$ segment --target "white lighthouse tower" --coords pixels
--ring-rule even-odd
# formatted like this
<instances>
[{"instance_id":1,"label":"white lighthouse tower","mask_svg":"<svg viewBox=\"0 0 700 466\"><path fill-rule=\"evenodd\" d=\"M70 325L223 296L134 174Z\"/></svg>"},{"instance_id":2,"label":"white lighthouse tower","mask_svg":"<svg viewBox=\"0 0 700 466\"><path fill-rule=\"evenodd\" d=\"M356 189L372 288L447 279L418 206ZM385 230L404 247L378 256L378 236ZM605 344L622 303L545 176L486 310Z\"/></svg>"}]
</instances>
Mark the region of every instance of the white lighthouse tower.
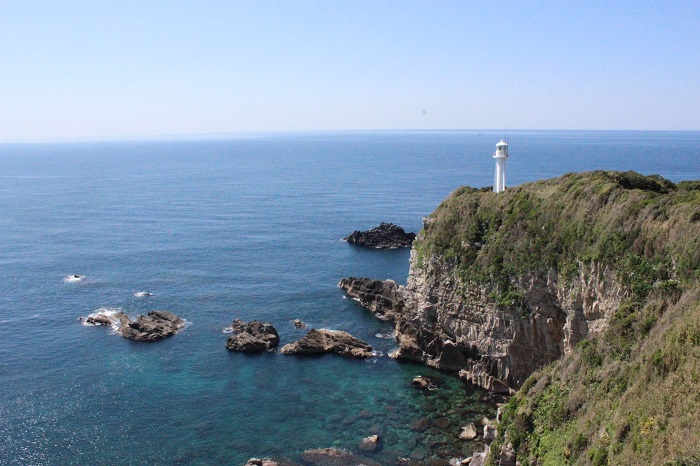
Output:
<instances>
[{"instance_id":1,"label":"white lighthouse tower","mask_svg":"<svg viewBox=\"0 0 700 466\"><path fill-rule=\"evenodd\" d=\"M496 145L496 151L493 157L496 161L496 166L493 191L497 193L504 191L506 186L505 177L505 167L508 156L508 144L502 140Z\"/></svg>"}]
</instances>

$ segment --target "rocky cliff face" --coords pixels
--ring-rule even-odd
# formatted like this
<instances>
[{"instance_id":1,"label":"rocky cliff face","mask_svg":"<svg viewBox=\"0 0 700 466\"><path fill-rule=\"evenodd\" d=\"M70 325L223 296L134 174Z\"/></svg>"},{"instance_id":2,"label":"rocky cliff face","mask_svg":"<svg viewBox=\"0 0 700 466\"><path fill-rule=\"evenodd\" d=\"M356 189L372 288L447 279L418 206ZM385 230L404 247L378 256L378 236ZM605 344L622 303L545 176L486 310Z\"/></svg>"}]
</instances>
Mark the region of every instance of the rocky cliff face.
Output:
<instances>
[{"instance_id":1,"label":"rocky cliff face","mask_svg":"<svg viewBox=\"0 0 700 466\"><path fill-rule=\"evenodd\" d=\"M531 373L559 358L579 341L606 328L607 322L626 295L611 271L594 264L582 266L577 276L565 281L554 271L516 277L513 284L521 296L518 304L500 304L493 301L493 287L486 284L466 286L462 285L454 269L435 256L420 268L415 266L417 253L413 251L411 261L412 266L407 286L399 291L405 302L404 310L396 319L396 335L399 345L394 357L416 360L441 369L460 372L461 376L473 383L494 391L506 392L520 386Z\"/></svg>"},{"instance_id":2,"label":"rocky cliff face","mask_svg":"<svg viewBox=\"0 0 700 466\"><path fill-rule=\"evenodd\" d=\"M396 323L396 336L399 346L392 356L419 361L444 370L458 371L462 377L489 390L508 392L521 386L530 374L564 355L583 339L602 333L620 307L642 299L656 288L692 275L700 253L686 242L700 216L696 211L698 192L694 185L677 186L659 177L646 177L630 172L592 172L532 183L499 194L467 188L456 190L426 221L414 244L407 287L398 287L393 281L380 282L367 279L345 279L340 285L372 312Z\"/></svg>"}]
</instances>

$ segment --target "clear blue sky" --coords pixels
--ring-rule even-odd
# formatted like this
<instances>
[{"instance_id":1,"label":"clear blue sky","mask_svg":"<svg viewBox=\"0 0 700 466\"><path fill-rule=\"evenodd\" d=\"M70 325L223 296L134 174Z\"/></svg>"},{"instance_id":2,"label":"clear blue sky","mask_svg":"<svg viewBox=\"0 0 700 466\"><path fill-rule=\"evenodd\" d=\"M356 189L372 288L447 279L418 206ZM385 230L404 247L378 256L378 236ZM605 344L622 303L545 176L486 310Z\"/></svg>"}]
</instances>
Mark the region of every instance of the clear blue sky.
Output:
<instances>
[{"instance_id":1,"label":"clear blue sky","mask_svg":"<svg viewBox=\"0 0 700 466\"><path fill-rule=\"evenodd\" d=\"M531 129L700 129L700 1L643 1L380 1L292 1L146 1L60 1L0 0L0 141L126 137L301 130L526 128Z\"/></svg>"}]
</instances>

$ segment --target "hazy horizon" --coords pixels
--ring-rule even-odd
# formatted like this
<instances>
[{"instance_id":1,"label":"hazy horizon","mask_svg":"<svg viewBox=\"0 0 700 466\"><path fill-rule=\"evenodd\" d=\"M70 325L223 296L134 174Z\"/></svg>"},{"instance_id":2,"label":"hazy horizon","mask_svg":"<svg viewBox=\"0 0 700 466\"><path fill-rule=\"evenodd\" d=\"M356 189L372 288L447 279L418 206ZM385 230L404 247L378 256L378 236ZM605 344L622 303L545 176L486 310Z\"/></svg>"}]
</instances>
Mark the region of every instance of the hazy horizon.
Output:
<instances>
[{"instance_id":1,"label":"hazy horizon","mask_svg":"<svg viewBox=\"0 0 700 466\"><path fill-rule=\"evenodd\" d=\"M328 131L466 131L481 128L532 128L536 130L700 130L700 62L691 58L700 56L700 4L693 2L539 3L390 2L258 1L151 2L119 1L7 1L0 3L0 142L217 137L254 133Z\"/></svg>"}]
</instances>

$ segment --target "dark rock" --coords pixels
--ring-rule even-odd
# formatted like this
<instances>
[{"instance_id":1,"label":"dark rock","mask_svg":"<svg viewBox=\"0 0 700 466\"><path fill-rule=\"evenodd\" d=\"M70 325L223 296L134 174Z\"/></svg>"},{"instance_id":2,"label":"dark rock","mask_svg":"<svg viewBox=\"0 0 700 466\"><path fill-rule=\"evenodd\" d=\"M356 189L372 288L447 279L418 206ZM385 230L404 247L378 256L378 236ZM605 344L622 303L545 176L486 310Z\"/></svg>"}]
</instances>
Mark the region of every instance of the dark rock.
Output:
<instances>
[{"instance_id":1,"label":"dark rock","mask_svg":"<svg viewBox=\"0 0 700 466\"><path fill-rule=\"evenodd\" d=\"M116 314L120 323L118 331L123 337L138 341L156 341L176 334L184 325L185 321L176 315L167 311L158 310L148 312L147 316L139 316L135 322L130 320L125 314L121 313Z\"/></svg>"},{"instance_id":2,"label":"dark rock","mask_svg":"<svg viewBox=\"0 0 700 466\"><path fill-rule=\"evenodd\" d=\"M293 322L295 327L300 329L306 327L306 324L302 321L299 319L295 319Z\"/></svg>"},{"instance_id":3,"label":"dark rock","mask_svg":"<svg viewBox=\"0 0 700 466\"><path fill-rule=\"evenodd\" d=\"M279 342L279 335L275 328L269 323L256 321L246 322L237 319L232 323L233 333L227 340L226 346L229 350L245 352L260 352L270 350L278 346Z\"/></svg>"},{"instance_id":4,"label":"dark rock","mask_svg":"<svg viewBox=\"0 0 700 466\"><path fill-rule=\"evenodd\" d=\"M384 281L367 278L348 277L341 280L338 286L345 290L348 296L356 300L364 307L370 311L378 318L382 320L393 321L397 313L401 313L405 305L404 300L403 292L396 282L389 280Z\"/></svg>"},{"instance_id":5,"label":"dark rock","mask_svg":"<svg viewBox=\"0 0 700 466\"><path fill-rule=\"evenodd\" d=\"M87 324L97 326L110 326L116 323L117 321L115 318L104 314L97 314L86 317L84 321Z\"/></svg>"},{"instance_id":6,"label":"dark rock","mask_svg":"<svg viewBox=\"0 0 700 466\"><path fill-rule=\"evenodd\" d=\"M302 455L302 461L313 466L358 466L362 465L369 466L380 466L380 464L371 460L359 457L347 450L334 448L321 448L323 449L306 450Z\"/></svg>"},{"instance_id":7,"label":"dark rock","mask_svg":"<svg viewBox=\"0 0 700 466\"><path fill-rule=\"evenodd\" d=\"M482 452L475 452L470 463L468 464L471 466L483 466L485 463L487 458L486 457L486 453Z\"/></svg>"},{"instance_id":8,"label":"dark rock","mask_svg":"<svg viewBox=\"0 0 700 466\"><path fill-rule=\"evenodd\" d=\"M437 360L437 367L443 370L454 371L458 371L465 367L468 363L468 358L450 339L443 342L441 354Z\"/></svg>"},{"instance_id":9,"label":"dark rock","mask_svg":"<svg viewBox=\"0 0 700 466\"><path fill-rule=\"evenodd\" d=\"M486 417L484 416L476 422L476 424L477 426L481 426L492 425L492 422ZM501 421L497 419L497 423Z\"/></svg>"},{"instance_id":10,"label":"dark rock","mask_svg":"<svg viewBox=\"0 0 700 466\"><path fill-rule=\"evenodd\" d=\"M426 417L421 417L412 423L410 427L412 431L419 432L423 432L429 429L431 425L431 420Z\"/></svg>"},{"instance_id":11,"label":"dark rock","mask_svg":"<svg viewBox=\"0 0 700 466\"><path fill-rule=\"evenodd\" d=\"M368 358L373 356L372 347L363 341L356 338L346 332L334 330L323 330L310 329L306 335L296 342L284 346L280 351L284 354L315 354L334 353L346 356L361 358Z\"/></svg>"},{"instance_id":12,"label":"dark rock","mask_svg":"<svg viewBox=\"0 0 700 466\"><path fill-rule=\"evenodd\" d=\"M271 458L266 458L262 459L256 458L252 458L243 466L303 466L296 462L285 459Z\"/></svg>"},{"instance_id":13,"label":"dark rock","mask_svg":"<svg viewBox=\"0 0 700 466\"><path fill-rule=\"evenodd\" d=\"M343 240L351 244L369 248L395 248L411 246L416 236L415 233L406 233L402 227L389 223L381 223L378 227L365 231L355 231Z\"/></svg>"},{"instance_id":14,"label":"dark rock","mask_svg":"<svg viewBox=\"0 0 700 466\"><path fill-rule=\"evenodd\" d=\"M432 440L428 442L428 447L432 450L434 451L440 447L444 447L448 444L447 441L439 439L435 439L437 440Z\"/></svg>"},{"instance_id":15,"label":"dark rock","mask_svg":"<svg viewBox=\"0 0 700 466\"><path fill-rule=\"evenodd\" d=\"M419 375L415 377L412 381L412 385L420 388L431 389L435 389L436 385L432 379L428 377Z\"/></svg>"},{"instance_id":16,"label":"dark rock","mask_svg":"<svg viewBox=\"0 0 700 466\"><path fill-rule=\"evenodd\" d=\"M376 451L379 447L380 437L377 435L372 435L362 439L358 447L360 451L368 452L372 452Z\"/></svg>"},{"instance_id":17,"label":"dark rock","mask_svg":"<svg viewBox=\"0 0 700 466\"><path fill-rule=\"evenodd\" d=\"M440 429L444 430L448 428L450 424L450 420L449 419L445 417L441 417L441 418L436 419L433 421L436 427Z\"/></svg>"},{"instance_id":18,"label":"dark rock","mask_svg":"<svg viewBox=\"0 0 700 466\"><path fill-rule=\"evenodd\" d=\"M490 445L495 439L497 434L497 430L493 427L489 425L485 425L484 427L483 438L484 442L488 445Z\"/></svg>"},{"instance_id":19,"label":"dark rock","mask_svg":"<svg viewBox=\"0 0 700 466\"><path fill-rule=\"evenodd\" d=\"M499 459L499 466L516 466L516 457L514 449L512 444L508 443L503 445L500 452Z\"/></svg>"}]
</instances>

